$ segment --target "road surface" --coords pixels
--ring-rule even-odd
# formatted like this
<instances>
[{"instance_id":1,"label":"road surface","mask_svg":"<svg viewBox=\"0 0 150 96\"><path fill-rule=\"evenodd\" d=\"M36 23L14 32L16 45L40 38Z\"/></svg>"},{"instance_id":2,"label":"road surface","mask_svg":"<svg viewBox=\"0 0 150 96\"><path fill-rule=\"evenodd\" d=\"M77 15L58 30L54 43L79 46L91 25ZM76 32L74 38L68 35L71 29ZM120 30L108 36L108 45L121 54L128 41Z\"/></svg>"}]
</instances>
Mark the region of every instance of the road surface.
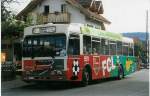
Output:
<instances>
[{"instance_id":1,"label":"road surface","mask_svg":"<svg viewBox=\"0 0 150 96\"><path fill-rule=\"evenodd\" d=\"M125 79L121 80L111 80L103 81L88 85L87 87L74 86L66 85L57 85L49 86L51 85L44 86L31 84L27 84L19 80L10 81L6 82L2 82L1 95L4 96L149 96L149 70L147 69L143 69L141 70L136 72L126 77Z\"/></svg>"}]
</instances>

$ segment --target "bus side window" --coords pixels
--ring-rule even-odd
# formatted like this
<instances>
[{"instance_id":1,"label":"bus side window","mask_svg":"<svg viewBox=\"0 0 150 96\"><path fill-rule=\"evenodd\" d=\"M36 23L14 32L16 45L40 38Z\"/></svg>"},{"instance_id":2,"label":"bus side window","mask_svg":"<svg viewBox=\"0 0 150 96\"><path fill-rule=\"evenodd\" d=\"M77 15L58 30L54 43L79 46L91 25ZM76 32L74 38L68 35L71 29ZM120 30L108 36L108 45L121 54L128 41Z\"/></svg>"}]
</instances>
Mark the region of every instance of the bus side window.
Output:
<instances>
[{"instance_id":1,"label":"bus side window","mask_svg":"<svg viewBox=\"0 0 150 96\"><path fill-rule=\"evenodd\" d=\"M128 56L128 54L129 52L128 53L129 49L128 51L129 47L129 44L127 43L123 43L123 55Z\"/></svg>"},{"instance_id":2,"label":"bus side window","mask_svg":"<svg viewBox=\"0 0 150 96\"><path fill-rule=\"evenodd\" d=\"M93 55L97 55L100 54L100 39L98 38L92 38L92 53Z\"/></svg>"},{"instance_id":3,"label":"bus side window","mask_svg":"<svg viewBox=\"0 0 150 96\"><path fill-rule=\"evenodd\" d=\"M110 54L108 55L116 55L116 48L117 46L115 41L110 41L109 44L109 48Z\"/></svg>"},{"instance_id":4,"label":"bus side window","mask_svg":"<svg viewBox=\"0 0 150 96\"><path fill-rule=\"evenodd\" d=\"M88 55L92 53L91 44L91 37L89 36L83 36L83 53L86 55Z\"/></svg>"},{"instance_id":5,"label":"bus side window","mask_svg":"<svg viewBox=\"0 0 150 96\"><path fill-rule=\"evenodd\" d=\"M101 54L105 55L109 55L109 41L105 39L101 39Z\"/></svg>"},{"instance_id":6,"label":"bus side window","mask_svg":"<svg viewBox=\"0 0 150 96\"><path fill-rule=\"evenodd\" d=\"M117 44L117 55L122 55L122 42L118 41Z\"/></svg>"},{"instance_id":7,"label":"bus side window","mask_svg":"<svg viewBox=\"0 0 150 96\"><path fill-rule=\"evenodd\" d=\"M79 55L80 53L80 42L79 44L80 40L79 42L79 36L73 35L71 35L69 39L68 51L68 55Z\"/></svg>"},{"instance_id":8,"label":"bus side window","mask_svg":"<svg viewBox=\"0 0 150 96\"><path fill-rule=\"evenodd\" d=\"M133 52L134 48L133 50L133 45L134 44L130 43L129 48L129 56L133 56Z\"/></svg>"}]
</instances>

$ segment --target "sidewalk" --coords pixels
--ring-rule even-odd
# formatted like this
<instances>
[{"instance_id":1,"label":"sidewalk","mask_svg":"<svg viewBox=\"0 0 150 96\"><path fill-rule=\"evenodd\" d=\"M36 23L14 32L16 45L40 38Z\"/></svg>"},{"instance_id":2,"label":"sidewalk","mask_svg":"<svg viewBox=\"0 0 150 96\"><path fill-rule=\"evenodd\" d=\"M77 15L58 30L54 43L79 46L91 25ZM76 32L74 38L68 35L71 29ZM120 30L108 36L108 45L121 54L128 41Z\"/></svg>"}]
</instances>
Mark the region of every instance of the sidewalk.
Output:
<instances>
[{"instance_id":1,"label":"sidewalk","mask_svg":"<svg viewBox=\"0 0 150 96\"><path fill-rule=\"evenodd\" d=\"M28 84L24 82L23 82L20 77L16 77L16 79L11 81L2 81L1 84L1 90L4 90L13 88L20 87Z\"/></svg>"}]
</instances>

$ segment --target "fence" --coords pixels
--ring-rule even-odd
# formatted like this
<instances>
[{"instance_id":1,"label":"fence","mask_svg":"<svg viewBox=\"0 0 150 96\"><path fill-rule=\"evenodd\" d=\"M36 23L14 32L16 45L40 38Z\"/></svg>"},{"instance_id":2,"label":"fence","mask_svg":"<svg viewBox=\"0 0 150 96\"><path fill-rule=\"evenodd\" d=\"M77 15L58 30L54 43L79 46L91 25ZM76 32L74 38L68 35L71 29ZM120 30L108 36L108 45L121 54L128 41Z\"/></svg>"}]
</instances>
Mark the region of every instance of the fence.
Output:
<instances>
[{"instance_id":1,"label":"fence","mask_svg":"<svg viewBox=\"0 0 150 96\"><path fill-rule=\"evenodd\" d=\"M4 81L14 80L16 77L16 69L14 64L12 63L5 63L7 64L2 64L1 67L1 80Z\"/></svg>"}]
</instances>

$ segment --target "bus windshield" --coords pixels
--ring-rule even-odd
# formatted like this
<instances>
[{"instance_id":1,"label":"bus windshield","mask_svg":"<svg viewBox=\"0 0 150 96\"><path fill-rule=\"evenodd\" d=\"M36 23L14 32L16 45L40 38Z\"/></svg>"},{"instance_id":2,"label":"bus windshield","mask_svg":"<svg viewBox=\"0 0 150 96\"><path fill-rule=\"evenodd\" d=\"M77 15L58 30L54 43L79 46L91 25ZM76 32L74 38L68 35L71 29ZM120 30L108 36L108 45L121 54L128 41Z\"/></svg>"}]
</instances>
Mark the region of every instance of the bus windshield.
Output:
<instances>
[{"instance_id":1,"label":"bus windshield","mask_svg":"<svg viewBox=\"0 0 150 96\"><path fill-rule=\"evenodd\" d=\"M23 57L45 57L60 56L65 56L66 54L66 36L63 34L56 34L54 35L36 35L35 37L35 35L26 36L23 42Z\"/></svg>"}]
</instances>

